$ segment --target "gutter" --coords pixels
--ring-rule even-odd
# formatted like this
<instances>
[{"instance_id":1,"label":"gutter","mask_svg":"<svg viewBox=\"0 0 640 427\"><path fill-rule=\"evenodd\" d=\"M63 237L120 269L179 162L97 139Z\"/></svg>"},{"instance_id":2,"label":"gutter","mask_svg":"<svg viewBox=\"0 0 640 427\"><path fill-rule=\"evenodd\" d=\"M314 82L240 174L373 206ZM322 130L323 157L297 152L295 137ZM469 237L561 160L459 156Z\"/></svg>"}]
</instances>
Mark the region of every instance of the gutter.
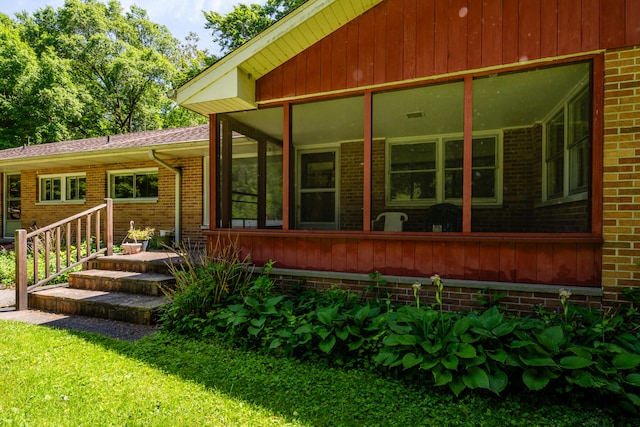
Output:
<instances>
[{"instance_id":1,"label":"gutter","mask_svg":"<svg viewBox=\"0 0 640 427\"><path fill-rule=\"evenodd\" d=\"M154 161L175 174L175 226L174 224L175 232L175 244L179 244L181 240L181 215L182 207L181 205L182 171L178 168L173 167L157 157L155 152L152 148L148 153L150 158Z\"/></svg>"}]
</instances>

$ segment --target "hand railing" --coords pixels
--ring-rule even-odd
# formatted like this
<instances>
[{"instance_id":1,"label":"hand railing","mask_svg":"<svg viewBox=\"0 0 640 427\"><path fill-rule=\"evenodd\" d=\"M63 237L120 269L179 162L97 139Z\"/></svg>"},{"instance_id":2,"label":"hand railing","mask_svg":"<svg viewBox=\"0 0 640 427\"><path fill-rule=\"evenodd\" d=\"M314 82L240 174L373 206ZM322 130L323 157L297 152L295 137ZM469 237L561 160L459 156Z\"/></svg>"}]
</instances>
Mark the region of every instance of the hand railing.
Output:
<instances>
[{"instance_id":1,"label":"hand railing","mask_svg":"<svg viewBox=\"0 0 640 427\"><path fill-rule=\"evenodd\" d=\"M89 260L95 258L101 254L111 255L113 248L113 212L112 199L106 198L105 203L45 227L36 229L30 232L24 229L15 230L16 284L16 310L26 310L28 306L28 293L34 289L40 287ZM31 276L34 283L29 287L28 260L28 253L33 253L32 268ZM75 258L72 253L72 242L75 242L76 251ZM45 271L40 273L39 268L42 259ZM52 269L52 253L55 257L55 269ZM104 228L102 230L102 211L105 215ZM66 251L66 258L63 264L62 253Z\"/></svg>"}]
</instances>

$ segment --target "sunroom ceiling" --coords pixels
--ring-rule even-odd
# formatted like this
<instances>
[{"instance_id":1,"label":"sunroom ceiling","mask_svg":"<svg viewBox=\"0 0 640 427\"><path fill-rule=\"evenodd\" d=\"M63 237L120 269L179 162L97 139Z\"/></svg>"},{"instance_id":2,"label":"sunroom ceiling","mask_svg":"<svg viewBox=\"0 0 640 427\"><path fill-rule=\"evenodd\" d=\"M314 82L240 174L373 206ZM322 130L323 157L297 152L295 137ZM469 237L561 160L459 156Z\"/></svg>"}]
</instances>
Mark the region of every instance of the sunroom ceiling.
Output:
<instances>
[{"instance_id":1,"label":"sunroom ceiling","mask_svg":"<svg viewBox=\"0 0 640 427\"><path fill-rule=\"evenodd\" d=\"M542 121L574 91L577 85L588 76L589 64L583 63L575 65L546 68L531 71L489 76L474 80L474 106L473 119L474 131L490 130L529 126ZM461 82L426 86L415 89L392 91L375 94L373 98L373 138L391 138L421 135L437 135L462 132L463 87ZM313 102L293 106L293 144L299 146L363 139L362 120L364 97L358 96L329 101ZM231 114L234 118L263 132L278 140L283 140L283 108L270 108ZM355 117L351 125L336 125L334 117L350 116ZM409 118L410 113L421 112L421 117Z\"/></svg>"}]
</instances>

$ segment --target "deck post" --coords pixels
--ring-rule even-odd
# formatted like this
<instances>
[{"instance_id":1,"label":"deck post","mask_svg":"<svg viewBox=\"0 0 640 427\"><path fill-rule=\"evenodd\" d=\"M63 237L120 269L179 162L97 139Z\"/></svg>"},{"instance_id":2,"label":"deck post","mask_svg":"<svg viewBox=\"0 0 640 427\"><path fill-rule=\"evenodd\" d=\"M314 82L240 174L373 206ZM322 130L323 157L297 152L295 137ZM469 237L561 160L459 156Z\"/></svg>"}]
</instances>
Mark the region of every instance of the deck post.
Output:
<instances>
[{"instance_id":1,"label":"deck post","mask_svg":"<svg viewBox=\"0 0 640 427\"><path fill-rule=\"evenodd\" d=\"M14 234L15 240L16 277L16 282L15 286L16 292L16 311L28 309L27 273L27 230L23 229L17 229Z\"/></svg>"},{"instance_id":2,"label":"deck post","mask_svg":"<svg viewBox=\"0 0 640 427\"><path fill-rule=\"evenodd\" d=\"M105 198L106 206L105 230L106 250L107 248L106 255L110 257L113 253L113 202L112 198Z\"/></svg>"}]
</instances>

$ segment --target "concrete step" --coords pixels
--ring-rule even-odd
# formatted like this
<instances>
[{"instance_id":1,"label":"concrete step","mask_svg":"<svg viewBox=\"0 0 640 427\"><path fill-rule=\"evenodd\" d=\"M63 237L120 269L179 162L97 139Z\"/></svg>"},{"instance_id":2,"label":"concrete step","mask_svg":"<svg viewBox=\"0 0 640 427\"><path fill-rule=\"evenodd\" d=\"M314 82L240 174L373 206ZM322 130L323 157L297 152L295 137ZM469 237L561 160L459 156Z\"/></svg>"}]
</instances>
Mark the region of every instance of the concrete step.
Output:
<instances>
[{"instance_id":1,"label":"concrete step","mask_svg":"<svg viewBox=\"0 0 640 427\"><path fill-rule=\"evenodd\" d=\"M127 271L104 270L100 269L93 269L75 272L69 274L69 287L75 289L81 289L110 292L118 292L158 296L163 295L162 288L167 289L175 287L175 278L171 275L155 273L143 273Z\"/></svg>"},{"instance_id":2,"label":"concrete step","mask_svg":"<svg viewBox=\"0 0 640 427\"><path fill-rule=\"evenodd\" d=\"M181 257L175 253L163 251L146 251L136 254L128 255L120 254L116 254L109 256L101 256L86 263L84 269L88 270L97 269L127 271L143 273L151 273L170 274L169 264L176 263L182 263Z\"/></svg>"},{"instance_id":3,"label":"concrete step","mask_svg":"<svg viewBox=\"0 0 640 427\"><path fill-rule=\"evenodd\" d=\"M82 289L76 289L65 286L46 287L29 294L29 308L56 313L70 314L121 321L135 324L148 325L156 323L159 310L167 301L165 297L161 296L139 295L116 292L110 292Z\"/></svg>"}]
</instances>

